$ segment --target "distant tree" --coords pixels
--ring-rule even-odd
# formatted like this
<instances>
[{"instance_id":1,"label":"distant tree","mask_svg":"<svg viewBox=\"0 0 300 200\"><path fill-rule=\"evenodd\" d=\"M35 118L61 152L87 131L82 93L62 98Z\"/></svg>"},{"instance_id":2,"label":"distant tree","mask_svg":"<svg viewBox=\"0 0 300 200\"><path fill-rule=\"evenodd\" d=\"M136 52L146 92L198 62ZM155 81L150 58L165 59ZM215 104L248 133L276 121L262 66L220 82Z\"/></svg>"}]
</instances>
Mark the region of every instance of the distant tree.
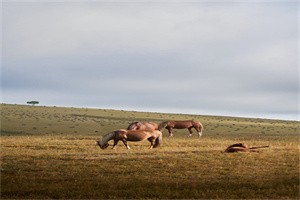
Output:
<instances>
[{"instance_id":1,"label":"distant tree","mask_svg":"<svg viewBox=\"0 0 300 200\"><path fill-rule=\"evenodd\" d=\"M28 101L27 104L30 104L34 106L35 104L39 104L39 101Z\"/></svg>"}]
</instances>

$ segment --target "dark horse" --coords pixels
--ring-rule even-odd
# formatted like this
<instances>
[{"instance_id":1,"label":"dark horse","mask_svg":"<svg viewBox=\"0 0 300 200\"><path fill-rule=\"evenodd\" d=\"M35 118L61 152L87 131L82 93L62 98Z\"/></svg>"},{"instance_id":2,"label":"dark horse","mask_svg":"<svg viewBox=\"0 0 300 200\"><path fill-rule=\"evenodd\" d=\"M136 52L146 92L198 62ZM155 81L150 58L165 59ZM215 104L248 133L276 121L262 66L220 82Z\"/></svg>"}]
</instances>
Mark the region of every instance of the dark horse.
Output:
<instances>
[{"instance_id":1,"label":"dark horse","mask_svg":"<svg viewBox=\"0 0 300 200\"><path fill-rule=\"evenodd\" d=\"M128 130L158 130L158 124L157 124L153 122L147 122L144 121L140 122L134 122L129 125L127 129Z\"/></svg>"},{"instance_id":2,"label":"dark horse","mask_svg":"<svg viewBox=\"0 0 300 200\"><path fill-rule=\"evenodd\" d=\"M190 134L189 136L192 136L193 131L190 129L195 128L198 133L199 137L202 136L203 129L203 125L200 122L191 120L186 120L188 121L167 121L163 122L159 125L158 130L162 131L163 127L164 128L168 129L169 135L170 137L173 136L172 131L172 129L188 129Z\"/></svg>"},{"instance_id":3,"label":"dark horse","mask_svg":"<svg viewBox=\"0 0 300 200\"><path fill-rule=\"evenodd\" d=\"M104 149L109 146L108 141L113 140L114 140L114 143L112 148L114 149L117 144L120 139L128 149L130 149L131 148L127 145L127 141L142 141L146 139L151 143L150 149L155 148L159 146L162 140L162 135L161 131L155 130L127 130L121 129L107 134L97 141L97 144L101 147L99 148Z\"/></svg>"}]
</instances>

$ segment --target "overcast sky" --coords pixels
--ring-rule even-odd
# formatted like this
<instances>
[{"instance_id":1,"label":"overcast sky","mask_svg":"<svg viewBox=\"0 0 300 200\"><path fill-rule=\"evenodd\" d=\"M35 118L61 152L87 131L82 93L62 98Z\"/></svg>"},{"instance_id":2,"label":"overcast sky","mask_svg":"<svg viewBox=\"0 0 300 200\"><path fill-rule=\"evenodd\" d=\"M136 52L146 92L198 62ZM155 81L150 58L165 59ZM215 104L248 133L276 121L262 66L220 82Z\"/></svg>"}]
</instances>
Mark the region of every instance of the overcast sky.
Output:
<instances>
[{"instance_id":1,"label":"overcast sky","mask_svg":"<svg viewBox=\"0 0 300 200\"><path fill-rule=\"evenodd\" d=\"M40 105L106 108L143 111L185 113L205 115L218 115L286 119L298 119L299 87L298 48L299 44L298 19L299 6L297 1L269 1L264 3L247 1L226 1L222 3L215 1L150 1L140 3L132 1L102 1L16 2L3 1L2 6L2 86L2 103L26 104L29 100L40 100Z\"/></svg>"}]
</instances>

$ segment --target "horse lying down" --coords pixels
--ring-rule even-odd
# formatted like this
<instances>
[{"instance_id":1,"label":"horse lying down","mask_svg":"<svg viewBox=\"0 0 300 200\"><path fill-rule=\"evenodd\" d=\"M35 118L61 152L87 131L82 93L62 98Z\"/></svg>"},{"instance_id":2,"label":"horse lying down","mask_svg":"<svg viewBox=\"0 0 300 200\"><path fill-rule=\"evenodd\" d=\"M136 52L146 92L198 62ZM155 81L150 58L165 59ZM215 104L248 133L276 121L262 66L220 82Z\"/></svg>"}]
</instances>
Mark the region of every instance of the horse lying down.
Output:
<instances>
[{"instance_id":1,"label":"horse lying down","mask_svg":"<svg viewBox=\"0 0 300 200\"><path fill-rule=\"evenodd\" d=\"M231 145L225 149L227 150L223 151L226 153L242 152L255 152L257 151L253 149L263 148L267 148L270 146L263 146L253 147L249 148L249 146L243 143L237 143L232 145Z\"/></svg>"},{"instance_id":2,"label":"horse lying down","mask_svg":"<svg viewBox=\"0 0 300 200\"><path fill-rule=\"evenodd\" d=\"M114 140L114 143L112 148L115 149L115 147L121 139L122 143L123 142L127 149L131 149L130 148L127 143L127 141L142 141L147 139L151 144L150 149L159 147L161 143L162 139L162 132L161 132L157 130L130 130L120 129L107 134L97 141L97 143L101 149L105 149L109 146L108 141L113 140Z\"/></svg>"}]
</instances>

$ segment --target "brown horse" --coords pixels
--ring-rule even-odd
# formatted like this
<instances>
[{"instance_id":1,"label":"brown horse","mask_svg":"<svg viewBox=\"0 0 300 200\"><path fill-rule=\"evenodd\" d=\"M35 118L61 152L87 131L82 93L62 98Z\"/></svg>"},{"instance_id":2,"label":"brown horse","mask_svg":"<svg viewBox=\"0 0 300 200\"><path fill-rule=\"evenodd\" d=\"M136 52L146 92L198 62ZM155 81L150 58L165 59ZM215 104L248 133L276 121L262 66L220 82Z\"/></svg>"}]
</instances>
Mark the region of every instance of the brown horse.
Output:
<instances>
[{"instance_id":1,"label":"brown horse","mask_svg":"<svg viewBox=\"0 0 300 200\"><path fill-rule=\"evenodd\" d=\"M202 135L203 130L203 126L200 122L191 120L186 120L188 121L167 121L163 122L159 125L158 130L162 131L163 127L164 128L168 129L169 135L171 137L173 136L172 131L172 129L183 129L187 128L189 131L189 136L192 136L192 132L193 133L191 129L194 128L198 133L199 137L203 136Z\"/></svg>"},{"instance_id":2,"label":"brown horse","mask_svg":"<svg viewBox=\"0 0 300 200\"><path fill-rule=\"evenodd\" d=\"M157 124L153 122L148 122L145 121L141 122L134 122L129 125L127 129L128 130L158 130L158 124Z\"/></svg>"},{"instance_id":3,"label":"brown horse","mask_svg":"<svg viewBox=\"0 0 300 200\"><path fill-rule=\"evenodd\" d=\"M113 140L114 140L114 143L112 148L115 149L115 147L118 143L119 140L121 140L127 148L127 150L131 148L127 145L127 141L142 141L146 139L151 143L150 149L155 148L159 146L162 140L162 134L160 131L156 130L128 130L120 129L105 135L99 140L97 142L101 149L105 149L109 146L108 141Z\"/></svg>"},{"instance_id":4,"label":"brown horse","mask_svg":"<svg viewBox=\"0 0 300 200\"><path fill-rule=\"evenodd\" d=\"M269 148L269 146L263 146L251 147L251 148L247 145L243 143L237 143L232 145L231 145L225 149L227 150L223 151L227 153L240 152L255 152L257 151L253 149L265 148Z\"/></svg>"}]
</instances>

